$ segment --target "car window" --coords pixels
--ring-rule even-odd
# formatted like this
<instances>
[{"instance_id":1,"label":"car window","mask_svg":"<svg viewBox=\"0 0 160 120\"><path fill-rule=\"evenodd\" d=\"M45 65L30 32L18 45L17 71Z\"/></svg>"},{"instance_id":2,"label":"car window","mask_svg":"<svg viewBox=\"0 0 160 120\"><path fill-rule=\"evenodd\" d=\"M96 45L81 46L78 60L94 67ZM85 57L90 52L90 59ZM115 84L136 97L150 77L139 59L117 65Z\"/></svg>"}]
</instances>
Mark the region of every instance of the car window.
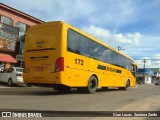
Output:
<instances>
[{"instance_id":1,"label":"car window","mask_svg":"<svg viewBox=\"0 0 160 120\"><path fill-rule=\"evenodd\" d=\"M7 73L8 69L5 69L3 72L3 73Z\"/></svg>"},{"instance_id":2,"label":"car window","mask_svg":"<svg viewBox=\"0 0 160 120\"><path fill-rule=\"evenodd\" d=\"M13 72L13 68L9 68L7 72L8 73L12 73Z\"/></svg>"}]
</instances>

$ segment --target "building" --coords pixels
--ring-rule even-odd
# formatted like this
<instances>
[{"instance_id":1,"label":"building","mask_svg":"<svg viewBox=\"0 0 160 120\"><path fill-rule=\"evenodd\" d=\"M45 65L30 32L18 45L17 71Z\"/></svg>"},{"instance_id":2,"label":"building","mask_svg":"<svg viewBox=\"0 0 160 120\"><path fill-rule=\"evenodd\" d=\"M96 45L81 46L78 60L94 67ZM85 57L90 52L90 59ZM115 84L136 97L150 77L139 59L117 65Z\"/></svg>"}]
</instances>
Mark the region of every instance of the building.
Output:
<instances>
[{"instance_id":1,"label":"building","mask_svg":"<svg viewBox=\"0 0 160 120\"><path fill-rule=\"evenodd\" d=\"M152 70L154 73L155 78L156 76L156 80L160 80L160 68L146 68Z\"/></svg>"},{"instance_id":2,"label":"building","mask_svg":"<svg viewBox=\"0 0 160 120\"><path fill-rule=\"evenodd\" d=\"M137 82L143 81L141 82L148 83L154 83L158 76L157 75L158 73L149 68L144 69L140 68L142 69L138 69L137 74L136 72Z\"/></svg>"},{"instance_id":3,"label":"building","mask_svg":"<svg viewBox=\"0 0 160 120\"><path fill-rule=\"evenodd\" d=\"M40 23L43 23L44 21L38 19L20 11L10 7L1 3L0 4L0 70L13 65L14 66L19 66L22 64L23 58L22 53L23 55L23 51L25 39L24 40L26 32L29 27Z\"/></svg>"}]
</instances>

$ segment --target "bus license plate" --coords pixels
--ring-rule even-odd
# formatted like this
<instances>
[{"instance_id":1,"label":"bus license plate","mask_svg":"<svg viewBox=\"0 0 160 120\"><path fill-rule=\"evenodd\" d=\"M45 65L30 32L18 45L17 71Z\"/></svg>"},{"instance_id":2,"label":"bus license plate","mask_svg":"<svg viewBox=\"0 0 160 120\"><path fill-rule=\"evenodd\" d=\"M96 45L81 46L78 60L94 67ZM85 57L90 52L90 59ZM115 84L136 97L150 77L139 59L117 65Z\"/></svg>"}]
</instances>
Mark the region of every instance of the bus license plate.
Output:
<instances>
[{"instance_id":1,"label":"bus license plate","mask_svg":"<svg viewBox=\"0 0 160 120\"><path fill-rule=\"evenodd\" d=\"M36 71L43 71L43 67L36 67Z\"/></svg>"}]
</instances>

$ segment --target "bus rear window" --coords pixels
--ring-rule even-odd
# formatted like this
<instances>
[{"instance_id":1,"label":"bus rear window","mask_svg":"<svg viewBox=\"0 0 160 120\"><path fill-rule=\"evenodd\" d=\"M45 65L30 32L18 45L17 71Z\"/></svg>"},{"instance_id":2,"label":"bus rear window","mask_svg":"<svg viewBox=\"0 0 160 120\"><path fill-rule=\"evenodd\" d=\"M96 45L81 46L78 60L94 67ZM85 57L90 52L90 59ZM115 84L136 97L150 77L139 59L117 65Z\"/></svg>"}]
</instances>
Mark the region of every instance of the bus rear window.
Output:
<instances>
[{"instance_id":1,"label":"bus rear window","mask_svg":"<svg viewBox=\"0 0 160 120\"><path fill-rule=\"evenodd\" d=\"M37 27L33 29L30 29L27 33L25 44L26 44L25 47L25 51L43 50L55 50L56 48L56 47L60 45L60 28L59 30L57 26L47 26L43 27Z\"/></svg>"}]
</instances>

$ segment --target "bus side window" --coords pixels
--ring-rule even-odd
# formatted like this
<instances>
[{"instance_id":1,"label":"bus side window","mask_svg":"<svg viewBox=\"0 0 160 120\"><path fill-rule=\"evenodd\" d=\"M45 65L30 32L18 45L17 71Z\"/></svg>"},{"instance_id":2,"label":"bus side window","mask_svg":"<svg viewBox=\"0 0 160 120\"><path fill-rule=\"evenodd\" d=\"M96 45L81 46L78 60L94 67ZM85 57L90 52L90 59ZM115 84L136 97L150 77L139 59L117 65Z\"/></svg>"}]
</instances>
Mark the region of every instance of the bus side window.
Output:
<instances>
[{"instance_id":1,"label":"bus side window","mask_svg":"<svg viewBox=\"0 0 160 120\"><path fill-rule=\"evenodd\" d=\"M69 29L68 34L68 40L67 44L68 48L67 47L68 51L73 52L79 54L80 54L80 35L74 31Z\"/></svg>"}]
</instances>

